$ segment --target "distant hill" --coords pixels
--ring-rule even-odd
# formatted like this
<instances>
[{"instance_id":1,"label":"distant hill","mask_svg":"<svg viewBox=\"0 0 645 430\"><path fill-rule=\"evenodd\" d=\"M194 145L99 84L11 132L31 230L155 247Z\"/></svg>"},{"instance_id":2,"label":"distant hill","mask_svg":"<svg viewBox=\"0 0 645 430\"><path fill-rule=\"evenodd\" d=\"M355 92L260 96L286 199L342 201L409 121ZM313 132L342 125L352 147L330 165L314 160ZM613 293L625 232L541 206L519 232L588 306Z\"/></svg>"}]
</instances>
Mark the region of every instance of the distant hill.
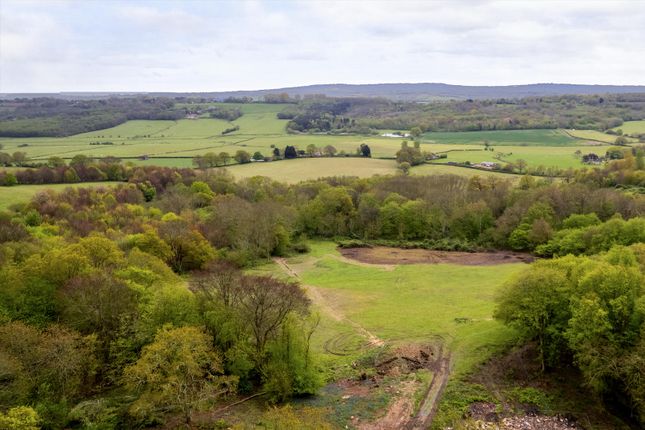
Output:
<instances>
[{"instance_id":1,"label":"distant hill","mask_svg":"<svg viewBox=\"0 0 645 430\"><path fill-rule=\"evenodd\" d=\"M26 94L0 94L0 98L29 97L52 97L68 99L85 99L115 97L130 97L140 95L175 97L181 96L206 98L220 100L230 97L249 97L260 99L267 94L286 93L293 97L317 94L323 94L330 97L381 97L394 100L417 101L429 101L441 99L483 99L516 98L531 96L547 96L571 94L606 94L645 93L645 85L620 86L616 85L589 85L544 83L540 84L500 86L467 86L436 83L387 83L383 84L326 84L258 90L218 92L197 92L193 93L167 92L150 93L140 92L73 92Z\"/></svg>"}]
</instances>

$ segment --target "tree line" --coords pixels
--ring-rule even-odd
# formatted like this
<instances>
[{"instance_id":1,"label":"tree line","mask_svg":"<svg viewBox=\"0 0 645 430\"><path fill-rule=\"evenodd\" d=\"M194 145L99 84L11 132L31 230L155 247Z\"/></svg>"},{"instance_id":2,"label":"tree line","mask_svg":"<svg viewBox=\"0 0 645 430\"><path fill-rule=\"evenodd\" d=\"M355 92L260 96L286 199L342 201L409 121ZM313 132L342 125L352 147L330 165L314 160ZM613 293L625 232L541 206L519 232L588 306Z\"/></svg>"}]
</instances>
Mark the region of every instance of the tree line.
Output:
<instances>
[{"instance_id":1,"label":"tree line","mask_svg":"<svg viewBox=\"0 0 645 430\"><path fill-rule=\"evenodd\" d=\"M325 97L309 98L285 109L280 117L290 119L287 128L294 132L318 132L341 133L349 132L368 133L375 130L409 130L418 126L422 132L433 132L538 129L553 129L557 128L606 130L619 126L625 121L645 119L645 94L598 95L571 95L540 97L528 97L517 99L470 100L452 100L426 103L400 102L377 98L329 98ZM637 139L645 136L635 135Z\"/></svg>"}]
</instances>

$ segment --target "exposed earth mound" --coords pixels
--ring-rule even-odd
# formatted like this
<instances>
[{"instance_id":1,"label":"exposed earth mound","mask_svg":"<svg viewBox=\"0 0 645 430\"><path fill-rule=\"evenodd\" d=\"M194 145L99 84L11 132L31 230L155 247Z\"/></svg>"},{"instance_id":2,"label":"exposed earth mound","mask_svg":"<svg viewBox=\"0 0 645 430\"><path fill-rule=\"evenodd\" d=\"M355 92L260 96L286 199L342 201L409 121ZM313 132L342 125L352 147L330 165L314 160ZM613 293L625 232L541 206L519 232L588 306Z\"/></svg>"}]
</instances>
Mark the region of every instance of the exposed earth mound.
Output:
<instances>
[{"instance_id":1,"label":"exposed earth mound","mask_svg":"<svg viewBox=\"0 0 645 430\"><path fill-rule=\"evenodd\" d=\"M405 249L386 247L362 247L358 248L339 248L339 252L345 257L369 264L437 264L444 263L477 266L482 265L493 265L511 263L529 263L535 260L533 256L523 253L499 251L493 252L470 252L442 251L422 249Z\"/></svg>"}]
</instances>

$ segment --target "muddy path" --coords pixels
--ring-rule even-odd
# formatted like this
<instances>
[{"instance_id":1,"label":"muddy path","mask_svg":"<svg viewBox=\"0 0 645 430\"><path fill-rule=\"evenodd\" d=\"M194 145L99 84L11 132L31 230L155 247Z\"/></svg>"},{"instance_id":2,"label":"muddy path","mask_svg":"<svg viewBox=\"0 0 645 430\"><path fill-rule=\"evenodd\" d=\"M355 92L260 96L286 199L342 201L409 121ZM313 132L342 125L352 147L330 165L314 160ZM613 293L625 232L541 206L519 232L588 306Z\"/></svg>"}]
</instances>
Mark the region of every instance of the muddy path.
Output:
<instances>
[{"instance_id":1,"label":"muddy path","mask_svg":"<svg viewBox=\"0 0 645 430\"><path fill-rule=\"evenodd\" d=\"M494 252L470 252L442 251L422 249L405 249L375 246L377 247L349 248L339 248L339 251L344 258L358 261L362 263L386 266L405 264L439 264L443 263L473 266L491 265L515 263L531 263L535 258L529 254L524 253L500 251Z\"/></svg>"},{"instance_id":2,"label":"muddy path","mask_svg":"<svg viewBox=\"0 0 645 430\"><path fill-rule=\"evenodd\" d=\"M429 428L438 409L438 405L449 378L451 367L451 355L445 351L442 344L434 371L433 378L421 403L416 415L408 422L405 428L413 430L421 430Z\"/></svg>"}]
</instances>

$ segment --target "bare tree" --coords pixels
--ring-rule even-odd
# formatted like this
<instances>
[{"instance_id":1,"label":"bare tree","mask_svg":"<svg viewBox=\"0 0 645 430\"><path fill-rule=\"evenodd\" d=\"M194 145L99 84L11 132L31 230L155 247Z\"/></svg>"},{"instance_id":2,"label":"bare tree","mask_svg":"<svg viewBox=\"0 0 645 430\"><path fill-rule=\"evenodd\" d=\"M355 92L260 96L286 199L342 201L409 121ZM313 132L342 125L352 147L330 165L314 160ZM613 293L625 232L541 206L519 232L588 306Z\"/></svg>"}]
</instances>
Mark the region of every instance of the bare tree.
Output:
<instances>
[{"instance_id":1,"label":"bare tree","mask_svg":"<svg viewBox=\"0 0 645 430\"><path fill-rule=\"evenodd\" d=\"M250 324L255 343L256 351L259 361L267 343L276 333L291 312L306 313L310 302L301 287L295 283L287 282L268 276L248 276L243 278L241 287L240 304L241 317Z\"/></svg>"}]
</instances>

